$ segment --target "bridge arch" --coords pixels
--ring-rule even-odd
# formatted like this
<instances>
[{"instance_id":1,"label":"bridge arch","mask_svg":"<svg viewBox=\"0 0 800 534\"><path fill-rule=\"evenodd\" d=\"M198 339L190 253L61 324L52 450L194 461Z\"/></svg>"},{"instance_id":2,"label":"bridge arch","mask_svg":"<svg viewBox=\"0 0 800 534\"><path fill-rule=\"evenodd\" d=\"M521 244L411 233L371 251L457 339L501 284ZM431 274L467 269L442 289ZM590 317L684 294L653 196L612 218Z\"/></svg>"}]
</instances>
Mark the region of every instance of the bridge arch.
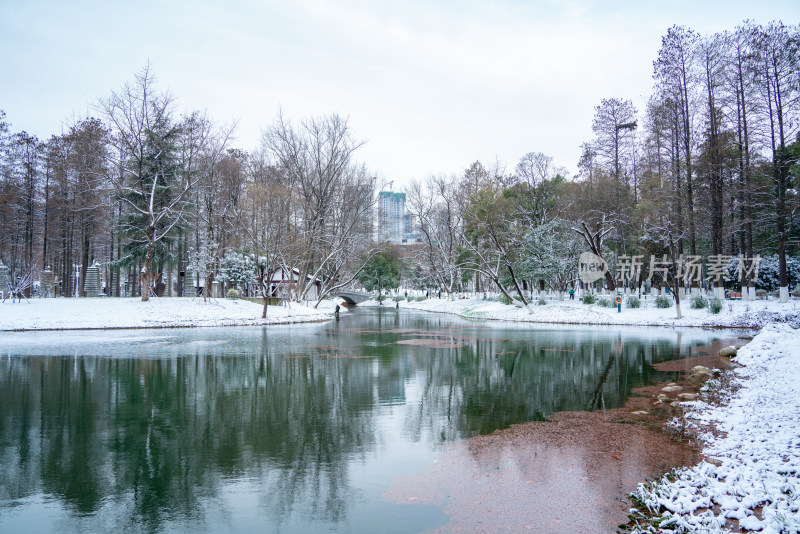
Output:
<instances>
[{"instance_id":1,"label":"bridge arch","mask_svg":"<svg viewBox=\"0 0 800 534\"><path fill-rule=\"evenodd\" d=\"M374 298L373 295L367 293L348 291L340 291L335 294L336 297L343 299L348 306L356 306L356 305L372 298Z\"/></svg>"}]
</instances>

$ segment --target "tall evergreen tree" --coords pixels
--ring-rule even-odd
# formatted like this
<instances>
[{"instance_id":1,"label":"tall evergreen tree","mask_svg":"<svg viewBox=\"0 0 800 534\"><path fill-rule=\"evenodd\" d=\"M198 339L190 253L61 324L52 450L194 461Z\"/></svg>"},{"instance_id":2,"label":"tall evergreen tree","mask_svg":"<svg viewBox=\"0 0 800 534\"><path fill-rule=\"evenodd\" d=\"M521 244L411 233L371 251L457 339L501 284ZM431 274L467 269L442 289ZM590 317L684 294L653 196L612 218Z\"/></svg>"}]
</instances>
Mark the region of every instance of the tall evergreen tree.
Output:
<instances>
[{"instance_id":1,"label":"tall evergreen tree","mask_svg":"<svg viewBox=\"0 0 800 534\"><path fill-rule=\"evenodd\" d=\"M141 262L140 280L142 301L147 301L154 286L154 260L164 259L167 250L162 241L171 234L182 220L192 182L180 173L177 149L181 130L173 115L173 97L155 90L153 76L148 66L137 75L133 83L126 83L120 91L116 91L99 103L114 131L113 140L118 157L115 162L121 171L116 183L117 198L127 207L119 222L121 232L131 240L122 263Z\"/></svg>"}]
</instances>

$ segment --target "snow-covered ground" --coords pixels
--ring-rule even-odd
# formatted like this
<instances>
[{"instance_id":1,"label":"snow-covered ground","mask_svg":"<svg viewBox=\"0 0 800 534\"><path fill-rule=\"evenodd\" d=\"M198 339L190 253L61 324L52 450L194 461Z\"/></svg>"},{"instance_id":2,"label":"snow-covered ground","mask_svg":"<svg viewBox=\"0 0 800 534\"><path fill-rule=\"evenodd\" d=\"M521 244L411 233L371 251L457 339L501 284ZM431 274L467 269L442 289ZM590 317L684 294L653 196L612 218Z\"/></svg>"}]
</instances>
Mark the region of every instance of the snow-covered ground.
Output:
<instances>
[{"instance_id":1,"label":"snow-covered ground","mask_svg":"<svg viewBox=\"0 0 800 534\"><path fill-rule=\"evenodd\" d=\"M661 517L658 530L644 522L638 532L715 532L754 531L773 534L800 532L800 334L788 325L768 325L747 345L741 349L735 361L743 366L733 369L734 379L727 403L721 406L710 406L700 401L686 404L691 406L685 420L701 433L707 460L696 466L682 469L652 484L641 484L636 494L650 510ZM717 434L707 431L710 425L716 426Z\"/></svg>"},{"instance_id":2,"label":"snow-covered ground","mask_svg":"<svg viewBox=\"0 0 800 534\"><path fill-rule=\"evenodd\" d=\"M203 326L254 325L329 320L339 299L325 300L315 309L297 304L286 306L270 306L266 320L261 319L261 305L244 300L188 298L153 298L144 304L137 298L72 298L33 299L19 303L0 303L0 330L25 330ZM467 318L544 323L644 325L759 328L771 322L785 322L800 327L800 301L793 299L783 304L775 300L762 300L751 302L725 301L721 312L715 315L704 309L691 309L687 302L682 307L683 319L675 320L675 307L664 309L656 308L652 299L642 302L642 308L630 309L623 302L621 314L614 308L583 304L578 300L548 300L546 305L532 305L527 309L480 298L456 299L452 300L432 298L422 301L401 301L398 307L459 315ZM377 301L362 302L361 307L378 306ZM382 304L388 307L397 304L390 299Z\"/></svg>"},{"instance_id":3,"label":"snow-covered ground","mask_svg":"<svg viewBox=\"0 0 800 534\"><path fill-rule=\"evenodd\" d=\"M399 307L446 313L450 313L469 318L548 323L644 325L759 328L771 322L786 322L800 327L800 301L793 299L784 304L776 300L740 301L724 301L722 311L717 314L710 313L708 309L691 309L688 302L684 302L681 307L683 318L677 321L675 307L665 308L656 308L654 299L641 300L641 308L627 308L623 300L621 313L617 311L617 307L609 308L595 304L587 305L578 300L548 300L546 305L533 304L526 309L492 300L477 298L447 300L446 298L431 298L423 301L400 301ZM395 302L390 299L384 301L383 306L396 306ZM358 306L376 306L377 301L368 301Z\"/></svg>"},{"instance_id":4,"label":"snow-covered ground","mask_svg":"<svg viewBox=\"0 0 800 534\"><path fill-rule=\"evenodd\" d=\"M333 312L294 304L287 306L269 306L266 319L261 319L263 306L246 300L213 299L203 302L202 298L152 298L146 303L137 298L67 298L35 299L13 303L9 300L0 304L0 330L28 330L176 327L251 325L278 324L330 320Z\"/></svg>"}]
</instances>

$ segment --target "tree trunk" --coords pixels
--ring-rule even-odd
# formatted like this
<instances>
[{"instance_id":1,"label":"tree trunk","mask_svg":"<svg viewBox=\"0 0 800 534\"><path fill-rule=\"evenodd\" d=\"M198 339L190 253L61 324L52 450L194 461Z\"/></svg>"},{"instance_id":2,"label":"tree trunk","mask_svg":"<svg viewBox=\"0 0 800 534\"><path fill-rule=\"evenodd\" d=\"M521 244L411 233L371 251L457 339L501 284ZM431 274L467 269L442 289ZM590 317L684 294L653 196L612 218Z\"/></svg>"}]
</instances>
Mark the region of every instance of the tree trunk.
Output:
<instances>
[{"instance_id":1,"label":"tree trunk","mask_svg":"<svg viewBox=\"0 0 800 534\"><path fill-rule=\"evenodd\" d=\"M85 213L81 215L81 267L80 278L79 295L82 297L86 297L85 285L87 269L88 270L90 241L89 237L88 226L86 219L87 215Z\"/></svg>"},{"instance_id":2,"label":"tree trunk","mask_svg":"<svg viewBox=\"0 0 800 534\"><path fill-rule=\"evenodd\" d=\"M141 301L146 303L149 299L149 295L153 268L153 260L155 245L155 227L151 225L148 228L148 240L146 253L143 266L140 275Z\"/></svg>"}]
</instances>

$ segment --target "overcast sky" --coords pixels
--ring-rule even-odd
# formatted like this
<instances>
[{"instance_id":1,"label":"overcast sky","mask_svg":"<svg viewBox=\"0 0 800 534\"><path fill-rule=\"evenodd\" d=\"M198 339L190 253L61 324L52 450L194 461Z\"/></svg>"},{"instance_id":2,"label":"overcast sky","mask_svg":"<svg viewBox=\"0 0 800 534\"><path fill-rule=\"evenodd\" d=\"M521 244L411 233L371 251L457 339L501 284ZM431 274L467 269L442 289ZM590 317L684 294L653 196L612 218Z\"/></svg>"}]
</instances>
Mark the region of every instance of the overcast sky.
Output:
<instances>
[{"instance_id":1,"label":"overcast sky","mask_svg":"<svg viewBox=\"0 0 800 534\"><path fill-rule=\"evenodd\" d=\"M219 122L239 121L234 146L250 150L258 144L261 130L272 122L280 106L291 120L333 112L348 117L356 138L366 141L358 156L377 174L400 185L433 174L460 174L474 160L503 163L511 170L526 152L544 152L554 157L556 164L575 172L582 142L590 140L593 110L603 97L631 98L641 111L652 84L652 65L666 30L673 24L689 26L702 34L731 29L747 18L761 24L776 19L795 25L800 19L800 0L700 1L431 1L375 2L363 0L203 1L90 2L0 0L0 106L15 131L24 130L46 139L76 118L97 113L93 106L150 62L159 86L177 97L180 110L202 109Z\"/></svg>"}]
</instances>

